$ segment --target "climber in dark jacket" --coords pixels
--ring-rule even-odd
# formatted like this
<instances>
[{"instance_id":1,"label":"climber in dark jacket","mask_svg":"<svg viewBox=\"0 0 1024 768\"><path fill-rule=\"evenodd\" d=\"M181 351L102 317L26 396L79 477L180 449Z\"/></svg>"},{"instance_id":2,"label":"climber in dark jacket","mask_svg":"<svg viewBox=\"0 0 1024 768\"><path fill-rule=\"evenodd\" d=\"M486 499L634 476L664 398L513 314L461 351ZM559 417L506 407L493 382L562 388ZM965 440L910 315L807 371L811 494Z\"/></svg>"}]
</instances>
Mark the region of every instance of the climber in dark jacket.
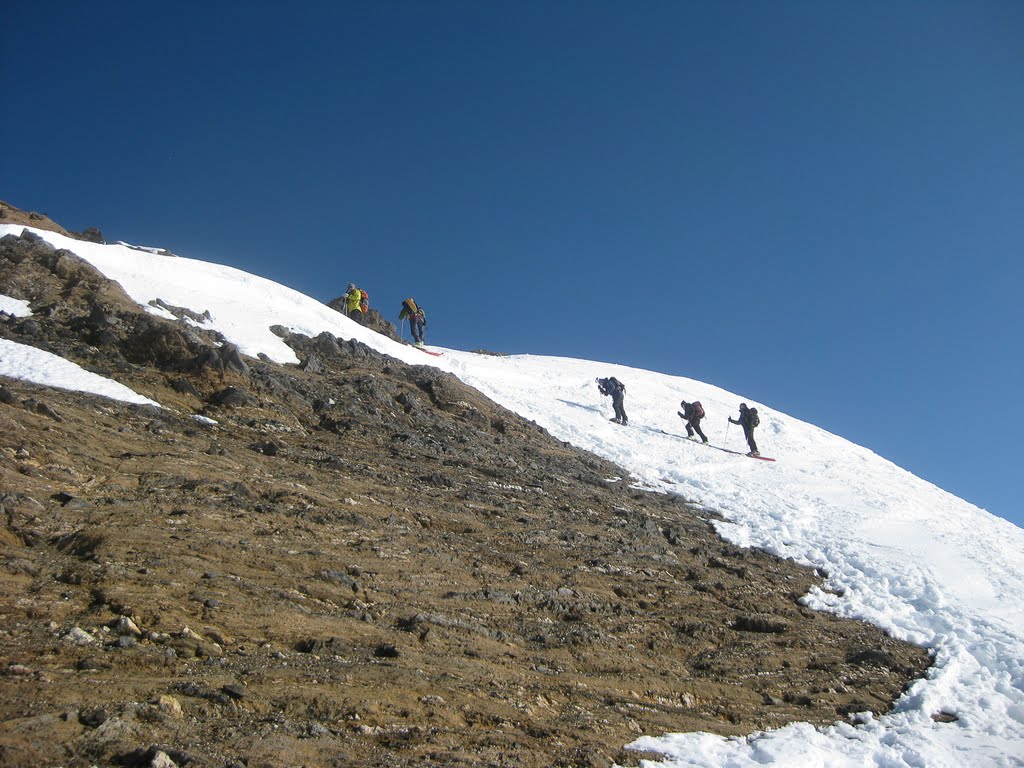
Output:
<instances>
[{"instance_id":1,"label":"climber in dark jacket","mask_svg":"<svg viewBox=\"0 0 1024 768\"><path fill-rule=\"evenodd\" d=\"M399 320L409 319L410 328L415 346L424 346L424 337L426 322L425 312L422 307L417 304L414 299L410 298L403 301L401 310L399 316Z\"/></svg>"},{"instance_id":2,"label":"climber in dark jacket","mask_svg":"<svg viewBox=\"0 0 1024 768\"><path fill-rule=\"evenodd\" d=\"M728 422L742 426L746 440L750 449L749 456L760 456L754 437L754 428L759 425L759 419L756 408L749 408L745 403L741 403L739 407L740 414L738 420L735 420L730 417Z\"/></svg>"},{"instance_id":3,"label":"climber in dark jacket","mask_svg":"<svg viewBox=\"0 0 1024 768\"><path fill-rule=\"evenodd\" d=\"M614 377L597 379L599 390L603 395L610 395L613 400L613 407L616 415L610 420L623 425L627 425L628 421L624 408L624 393L625 389L624 385Z\"/></svg>"},{"instance_id":4,"label":"climber in dark jacket","mask_svg":"<svg viewBox=\"0 0 1024 768\"><path fill-rule=\"evenodd\" d=\"M702 431L700 427L700 421L704 416L704 411L702 405L697 401L690 403L684 400L680 404L684 411L676 413L686 422L687 437L693 438L695 432L701 439L704 444L708 444L708 439Z\"/></svg>"}]
</instances>

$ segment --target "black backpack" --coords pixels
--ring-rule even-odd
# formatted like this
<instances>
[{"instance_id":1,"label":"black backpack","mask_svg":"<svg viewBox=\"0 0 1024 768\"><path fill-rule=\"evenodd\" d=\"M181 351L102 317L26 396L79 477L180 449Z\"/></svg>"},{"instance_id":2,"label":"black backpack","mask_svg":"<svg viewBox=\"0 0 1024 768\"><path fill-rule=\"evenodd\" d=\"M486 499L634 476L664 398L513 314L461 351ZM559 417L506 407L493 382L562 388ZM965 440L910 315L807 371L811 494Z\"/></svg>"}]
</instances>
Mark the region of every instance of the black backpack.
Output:
<instances>
[{"instance_id":1,"label":"black backpack","mask_svg":"<svg viewBox=\"0 0 1024 768\"><path fill-rule=\"evenodd\" d=\"M759 417L756 408L750 408L748 411L749 417L749 421L751 428L759 426Z\"/></svg>"},{"instance_id":2,"label":"black backpack","mask_svg":"<svg viewBox=\"0 0 1024 768\"><path fill-rule=\"evenodd\" d=\"M597 379L599 390L602 395L610 395L616 392L624 391L625 388L623 384L613 377L608 378L601 378Z\"/></svg>"}]
</instances>

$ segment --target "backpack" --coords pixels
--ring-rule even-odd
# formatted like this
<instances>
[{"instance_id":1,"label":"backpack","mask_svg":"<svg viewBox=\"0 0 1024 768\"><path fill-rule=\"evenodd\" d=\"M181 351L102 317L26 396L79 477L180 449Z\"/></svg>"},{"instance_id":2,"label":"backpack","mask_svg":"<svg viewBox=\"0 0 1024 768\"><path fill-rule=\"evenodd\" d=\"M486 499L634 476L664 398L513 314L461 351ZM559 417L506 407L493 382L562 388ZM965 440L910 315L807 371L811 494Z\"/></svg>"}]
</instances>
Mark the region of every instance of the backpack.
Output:
<instances>
[{"instance_id":1,"label":"backpack","mask_svg":"<svg viewBox=\"0 0 1024 768\"><path fill-rule=\"evenodd\" d=\"M624 384L618 380L614 377L610 377L608 380L609 386L611 392L624 392L625 388Z\"/></svg>"},{"instance_id":2,"label":"backpack","mask_svg":"<svg viewBox=\"0 0 1024 768\"><path fill-rule=\"evenodd\" d=\"M697 419L701 419L705 417L705 412L702 405L699 401L695 401L691 404L692 414L692 418Z\"/></svg>"},{"instance_id":3,"label":"backpack","mask_svg":"<svg viewBox=\"0 0 1024 768\"><path fill-rule=\"evenodd\" d=\"M421 311L413 298L409 298L403 301L403 305L411 316L415 315L420 313Z\"/></svg>"},{"instance_id":4,"label":"backpack","mask_svg":"<svg viewBox=\"0 0 1024 768\"><path fill-rule=\"evenodd\" d=\"M368 293L364 290L360 290L361 295L360 304L360 308L363 313L367 312L369 308L369 297Z\"/></svg>"},{"instance_id":5,"label":"backpack","mask_svg":"<svg viewBox=\"0 0 1024 768\"><path fill-rule=\"evenodd\" d=\"M749 417L749 421L751 428L759 426L759 417L756 408L750 408L748 411Z\"/></svg>"}]
</instances>

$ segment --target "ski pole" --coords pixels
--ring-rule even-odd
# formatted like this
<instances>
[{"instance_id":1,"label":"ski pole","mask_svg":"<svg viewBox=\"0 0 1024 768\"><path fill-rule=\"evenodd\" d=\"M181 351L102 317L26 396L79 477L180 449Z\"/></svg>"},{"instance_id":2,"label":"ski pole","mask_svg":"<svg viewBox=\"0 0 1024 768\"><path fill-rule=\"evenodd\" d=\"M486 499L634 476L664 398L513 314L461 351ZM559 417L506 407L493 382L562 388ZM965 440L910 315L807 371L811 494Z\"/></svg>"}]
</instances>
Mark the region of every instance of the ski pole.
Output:
<instances>
[{"instance_id":1,"label":"ski pole","mask_svg":"<svg viewBox=\"0 0 1024 768\"><path fill-rule=\"evenodd\" d=\"M727 419L727 425L725 435L725 441L724 439L723 447L727 448L728 438L729 426L731 422L730 422L728 418Z\"/></svg>"},{"instance_id":2,"label":"ski pole","mask_svg":"<svg viewBox=\"0 0 1024 768\"><path fill-rule=\"evenodd\" d=\"M403 342L404 342L404 332L405 318L400 318L400 337Z\"/></svg>"}]
</instances>

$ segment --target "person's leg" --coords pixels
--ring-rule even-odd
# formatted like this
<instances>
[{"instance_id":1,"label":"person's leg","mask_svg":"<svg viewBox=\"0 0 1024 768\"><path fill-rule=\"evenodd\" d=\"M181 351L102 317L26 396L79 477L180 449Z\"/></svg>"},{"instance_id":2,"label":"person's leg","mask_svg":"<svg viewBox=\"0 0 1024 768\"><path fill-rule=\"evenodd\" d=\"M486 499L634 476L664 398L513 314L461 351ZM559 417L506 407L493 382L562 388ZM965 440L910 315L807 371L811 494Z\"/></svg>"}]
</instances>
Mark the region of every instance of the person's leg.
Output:
<instances>
[{"instance_id":1,"label":"person's leg","mask_svg":"<svg viewBox=\"0 0 1024 768\"><path fill-rule=\"evenodd\" d=\"M692 422L688 421L686 423L686 431L688 437L693 437L694 433Z\"/></svg>"},{"instance_id":2,"label":"person's leg","mask_svg":"<svg viewBox=\"0 0 1024 768\"><path fill-rule=\"evenodd\" d=\"M755 440L754 441L753 429L747 428L745 430L745 436L749 447L752 454L758 454L759 452Z\"/></svg>"},{"instance_id":3,"label":"person's leg","mask_svg":"<svg viewBox=\"0 0 1024 768\"><path fill-rule=\"evenodd\" d=\"M696 432L700 437L703 443L708 443L708 440L704 433L701 431L699 420L693 420L693 427Z\"/></svg>"}]
</instances>

